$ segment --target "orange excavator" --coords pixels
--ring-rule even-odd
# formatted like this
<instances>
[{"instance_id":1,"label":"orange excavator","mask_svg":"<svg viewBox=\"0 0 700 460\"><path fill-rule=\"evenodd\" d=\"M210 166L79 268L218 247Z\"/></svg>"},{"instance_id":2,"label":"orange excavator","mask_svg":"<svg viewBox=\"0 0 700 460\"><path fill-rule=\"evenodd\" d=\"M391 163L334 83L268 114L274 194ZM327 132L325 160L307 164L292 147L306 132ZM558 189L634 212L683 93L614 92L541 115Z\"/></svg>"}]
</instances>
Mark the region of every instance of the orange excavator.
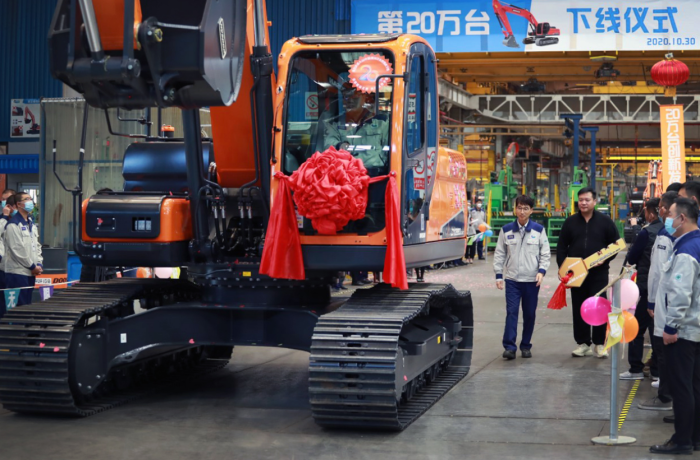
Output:
<instances>
[{"instance_id":1,"label":"orange excavator","mask_svg":"<svg viewBox=\"0 0 700 460\"><path fill-rule=\"evenodd\" d=\"M515 48L520 48L516 40L508 18L508 13L525 18L529 23L529 28L527 36L522 40L523 44L528 45L545 46L557 44L560 41L558 37L561 33L560 29L551 26L546 22L538 22L529 10L522 8L497 0L493 0L493 8L501 26L505 38L503 44L508 47Z\"/></svg>"},{"instance_id":2,"label":"orange excavator","mask_svg":"<svg viewBox=\"0 0 700 460\"><path fill-rule=\"evenodd\" d=\"M338 271L399 271L463 257L466 241L466 165L462 154L439 146L437 58L426 40L408 34L305 36L288 40L277 59L279 74L274 76L263 0L58 0L49 35L51 74L86 97L76 187L62 186L73 195L74 249L86 266L185 267L187 276L177 280L119 279L97 283L79 283L41 303L13 308L0 322L0 401L8 411L86 416L120 404L143 389L224 366L236 345L281 347L309 351L309 398L313 417L321 426L400 430L410 424L470 371L473 336L473 308L470 294L442 284L395 282L357 290L348 298L331 297L331 284ZM180 139L129 134L140 141L125 149L123 163L124 190L83 197L82 173L89 105L101 109L116 108L145 111L148 120L151 108L181 108L184 131ZM335 150L359 175L358 184L329 184L350 174L349 170L323 176L329 194L367 195L364 209L339 229L319 232L318 215L303 211L300 200L305 189L283 190L312 164L322 164ZM200 107L211 107L213 139L201 138ZM303 276L286 276L286 268L302 268Z\"/></svg>"},{"instance_id":3,"label":"orange excavator","mask_svg":"<svg viewBox=\"0 0 700 460\"><path fill-rule=\"evenodd\" d=\"M647 183L643 195L644 202L651 198L660 198L664 191L663 177L662 164L662 160L654 160L649 162L649 165L647 175Z\"/></svg>"}]
</instances>

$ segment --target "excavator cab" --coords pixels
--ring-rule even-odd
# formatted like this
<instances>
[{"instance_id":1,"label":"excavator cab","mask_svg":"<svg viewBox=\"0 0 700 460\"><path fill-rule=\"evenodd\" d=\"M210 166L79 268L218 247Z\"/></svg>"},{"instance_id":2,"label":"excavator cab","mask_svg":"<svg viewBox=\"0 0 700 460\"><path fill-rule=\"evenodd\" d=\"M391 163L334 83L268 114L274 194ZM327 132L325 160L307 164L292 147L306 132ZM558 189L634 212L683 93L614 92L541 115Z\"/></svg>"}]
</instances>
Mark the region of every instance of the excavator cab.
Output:
<instances>
[{"instance_id":1,"label":"excavator cab","mask_svg":"<svg viewBox=\"0 0 700 460\"><path fill-rule=\"evenodd\" d=\"M535 29L535 37L537 38L541 38L545 37L549 34L550 28L550 24L546 22L542 23L538 23Z\"/></svg>"}]
</instances>

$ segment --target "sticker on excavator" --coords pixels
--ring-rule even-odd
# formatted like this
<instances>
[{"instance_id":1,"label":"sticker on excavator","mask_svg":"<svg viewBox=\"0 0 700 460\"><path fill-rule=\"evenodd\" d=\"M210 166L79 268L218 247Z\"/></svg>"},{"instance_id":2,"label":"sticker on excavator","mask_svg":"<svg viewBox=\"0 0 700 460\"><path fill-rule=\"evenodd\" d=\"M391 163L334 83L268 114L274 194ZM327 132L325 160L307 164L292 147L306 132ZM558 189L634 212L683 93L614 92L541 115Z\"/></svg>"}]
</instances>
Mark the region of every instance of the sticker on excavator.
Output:
<instances>
[{"instance_id":1,"label":"sticker on excavator","mask_svg":"<svg viewBox=\"0 0 700 460\"><path fill-rule=\"evenodd\" d=\"M385 57L375 54L369 54L360 57L355 61L350 69L349 76L349 80L356 89L364 93L373 93L376 91L377 81L380 75L388 75L392 74L392 65ZM379 90L389 83L389 78L382 78L379 82Z\"/></svg>"}]
</instances>

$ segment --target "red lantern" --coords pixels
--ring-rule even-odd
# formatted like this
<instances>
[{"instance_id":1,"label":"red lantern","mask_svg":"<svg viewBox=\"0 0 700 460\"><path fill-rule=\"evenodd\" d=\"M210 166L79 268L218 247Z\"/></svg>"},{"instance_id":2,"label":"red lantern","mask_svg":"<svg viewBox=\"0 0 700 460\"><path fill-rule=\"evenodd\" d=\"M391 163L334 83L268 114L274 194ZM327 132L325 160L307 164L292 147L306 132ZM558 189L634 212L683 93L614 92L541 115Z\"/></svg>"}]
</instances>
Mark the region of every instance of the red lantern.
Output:
<instances>
[{"instance_id":1,"label":"red lantern","mask_svg":"<svg viewBox=\"0 0 700 460\"><path fill-rule=\"evenodd\" d=\"M667 54L665 60L657 63L652 67L651 72L652 79L658 84L666 87L665 95L671 97L676 96L676 89L675 87L684 83L688 80L690 73L688 66L682 62L674 59L672 54Z\"/></svg>"}]
</instances>

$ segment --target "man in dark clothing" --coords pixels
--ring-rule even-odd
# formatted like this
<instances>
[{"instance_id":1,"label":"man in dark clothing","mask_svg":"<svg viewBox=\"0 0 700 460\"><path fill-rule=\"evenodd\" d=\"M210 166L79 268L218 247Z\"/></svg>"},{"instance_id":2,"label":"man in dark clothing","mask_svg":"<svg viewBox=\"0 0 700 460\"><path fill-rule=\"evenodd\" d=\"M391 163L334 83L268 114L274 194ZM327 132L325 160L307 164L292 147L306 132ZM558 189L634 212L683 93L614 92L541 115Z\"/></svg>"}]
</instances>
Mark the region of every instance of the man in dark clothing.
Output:
<instances>
[{"instance_id":1,"label":"man in dark clothing","mask_svg":"<svg viewBox=\"0 0 700 460\"><path fill-rule=\"evenodd\" d=\"M585 258L605 248L619 239L619 232L613 221L607 216L595 210L596 200L596 193L592 188L586 187L579 191L578 196L579 212L566 219L561 229L557 247L557 263L560 268L567 257ZM613 257L590 269L586 278L581 287L571 289L574 338L578 346L572 353L573 357L594 356L601 358L607 358L608 354L604 347L606 331L606 325L592 327L583 321L580 310L583 302L588 298L593 296L608 284L609 264Z\"/></svg>"},{"instance_id":2,"label":"man in dark clothing","mask_svg":"<svg viewBox=\"0 0 700 460\"><path fill-rule=\"evenodd\" d=\"M630 365L629 371L620 374L620 379L633 380L640 380L644 379L643 369L644 337L647 330L652 323L648 310L648 298L647 285L650 267L651 253L655 243L657 235L663 228L663 224L659 218L659 211L660 201L657 197L647 200L644 211L647 224L638 234L634 243L628 252L627 261L629 265L636 265L637 273L636 283L640 291L640 300L635 311L635 316L639 325L639 330L637 336L630 344L628 360Z\"/></svg>"}]
</instances>

